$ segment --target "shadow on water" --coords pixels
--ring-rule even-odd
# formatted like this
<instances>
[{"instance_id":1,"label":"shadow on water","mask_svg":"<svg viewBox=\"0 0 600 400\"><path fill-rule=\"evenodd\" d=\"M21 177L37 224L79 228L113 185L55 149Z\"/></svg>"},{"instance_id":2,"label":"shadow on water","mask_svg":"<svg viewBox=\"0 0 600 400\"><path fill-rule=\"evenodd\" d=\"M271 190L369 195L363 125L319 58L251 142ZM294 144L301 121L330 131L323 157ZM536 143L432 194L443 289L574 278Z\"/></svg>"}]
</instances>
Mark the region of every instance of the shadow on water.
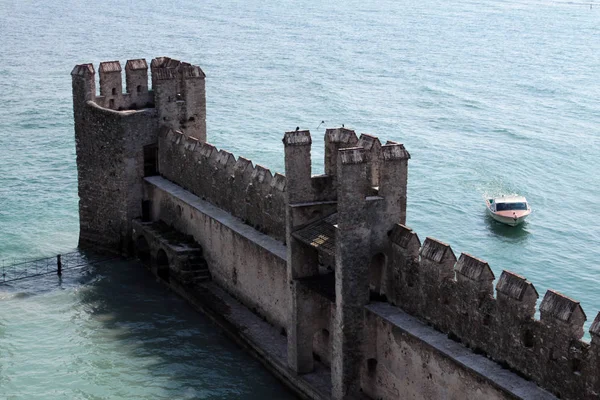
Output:
<instances>
[{"instance_id":1,"label":"shadow on water","mask_svg":"<svg viewBox=\"0 0 600 400\"><path fill-rule=\"evenodd\" d=\"M82 305L92 317L102 325L108 335L118 342L130 357L139 359L151 379L157 378L165 384L170 398L219 398L261 399L265 398L294 399L294 395L285 388L256 361L230 340L208 318L194 310L188 303L173 293L163 285L139 262L123 261L96 268L89 272L95 278L80 295Z\"/></svg>"},{"instance_id":2,"label":"shadow on water","mask_svg":"<svg viewBox=\"0 0 600 400\"><path fill-rule=\"evenodd\" d=\"M527 228L528 221L526 221L519 225L514 227L496 221L486 212L484 216L489 232L494 236L498 237L505 241L513 243L518 243L525 242L528 238L530 233Z\"/></svg>"},{"instance_id":3,"label":"shadow on water","mask_svg":"<svg viewBox=\"0 0 600 400\"><path fill-rule=\"evenodd\" d=\"M117 376L120 383L115 388L113 383L101 390L115 391L128 398L228 399L262 399L266 398L291 399L297 398L257 362L234 343L205 316L196 311L186 302L163 285L140 263L133 261L112 261L78 270L65 271L60 279L55 275L25 280L4 289L5 293L16 299L23 293L28 297L47 294L58 289L67 291L67 298L77 297L70 307L71 321L77 325L77 336L73 338L74 342L84 341L86 356L79 368L81 374L91 374L111 380Z\"/></svg>"}]
</instances>

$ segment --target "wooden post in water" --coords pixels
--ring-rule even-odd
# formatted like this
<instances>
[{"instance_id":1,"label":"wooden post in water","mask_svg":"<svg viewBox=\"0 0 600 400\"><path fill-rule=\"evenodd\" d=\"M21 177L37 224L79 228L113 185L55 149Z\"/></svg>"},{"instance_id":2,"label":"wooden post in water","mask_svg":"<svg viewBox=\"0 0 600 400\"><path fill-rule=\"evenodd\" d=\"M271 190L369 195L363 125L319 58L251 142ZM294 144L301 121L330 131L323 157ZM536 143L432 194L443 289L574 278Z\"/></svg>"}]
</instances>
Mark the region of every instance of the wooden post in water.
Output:
<instances>
[{"instance_id":1,"label":"wooden post in water","mask_svg":"<svg viewBox=\"0 0 600 400\"><path fill-rule=\"evenodd\" d=\"M57 275L60 276L62 275L62 269L61 254L57 255Z\"/></svg>"}]
</instances>

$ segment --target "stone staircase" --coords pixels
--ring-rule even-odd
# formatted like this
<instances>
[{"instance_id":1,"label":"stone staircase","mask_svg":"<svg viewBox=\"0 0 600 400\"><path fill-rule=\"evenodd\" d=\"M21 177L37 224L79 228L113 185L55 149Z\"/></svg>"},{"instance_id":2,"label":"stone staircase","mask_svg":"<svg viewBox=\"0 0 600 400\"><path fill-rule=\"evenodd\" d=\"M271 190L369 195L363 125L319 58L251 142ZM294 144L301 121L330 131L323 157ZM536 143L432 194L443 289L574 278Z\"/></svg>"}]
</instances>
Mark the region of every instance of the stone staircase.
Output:
<instances>
[{"instance_id":1,"label":"stone staircase","mask_svg":"<svg viewBox=\"0 0 600 400\"><path fill-rule=\"evenodd\" d=\"M203 256L202 249L201 246L199 249L188 255L187 261L181 264L178 274L182 283L191 284L196 284L205 282L211 280L210 272L206 261Z\"/></svg>"},{"instance_id":2,"label":"stone staircase","mask_svg":"<svg viewBox=\"0 0 600 400\"><path fill-rule=\"evenodd\" d=\"M176 279L180 284L192 286L211 280L211 277L207 262L204 257L202 248L191 235L183 234L162 221L148 222L143 222L139 220L132 220L134 240L136 240L136 246L139 245L140 237L144 239L148 248L148 266L156 272L159 277L167 280ZM156 254L163 250L166 257L162 266ZM138 247L138 258L140 258Z\"/></svg>"}]
</instances>

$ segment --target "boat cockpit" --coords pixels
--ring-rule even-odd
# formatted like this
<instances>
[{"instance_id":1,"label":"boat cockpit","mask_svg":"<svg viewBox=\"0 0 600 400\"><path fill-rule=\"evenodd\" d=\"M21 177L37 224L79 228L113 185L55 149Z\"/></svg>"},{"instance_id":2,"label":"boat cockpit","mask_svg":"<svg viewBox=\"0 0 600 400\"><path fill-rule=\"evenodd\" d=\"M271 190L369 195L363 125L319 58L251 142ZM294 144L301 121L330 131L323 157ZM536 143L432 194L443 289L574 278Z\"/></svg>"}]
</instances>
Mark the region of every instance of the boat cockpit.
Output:
<instances>
[{"instance_id":1,"label":"boat cockpit","mask_svg":"<svg viewBox=\"0 0 600 400\"><path fill-rule=\"evenodd\" d=\"M496 202L494 205L495 211L504 211L523 210L527 210L528 208L527 203L523 202Z\"/></svg>"}]
</instances>

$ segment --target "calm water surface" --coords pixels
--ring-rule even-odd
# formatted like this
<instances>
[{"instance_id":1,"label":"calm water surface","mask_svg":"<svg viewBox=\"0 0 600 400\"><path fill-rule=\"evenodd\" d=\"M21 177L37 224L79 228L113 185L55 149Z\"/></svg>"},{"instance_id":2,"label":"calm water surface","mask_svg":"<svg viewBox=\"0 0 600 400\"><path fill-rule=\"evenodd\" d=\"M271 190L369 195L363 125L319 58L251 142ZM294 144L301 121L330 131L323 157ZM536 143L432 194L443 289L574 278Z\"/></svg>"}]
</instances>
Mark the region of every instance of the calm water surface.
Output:
<instances>
[{"instance_id":1,"label":"calm water surface","mask_svg":"<svg viewBox=\"0 0 600 400\"><path fill-rule=\"evenodd\" d=\"M0 154L0 259L39 257L73 249L78 236L76 177L70 80L70 69L77 63L167 55L201 65L207 75L208 133L210 142L278 171L283 171L281 136L298 125L314 132L313 172L322 172L321 119L328 128L341 125L404 143L410 152L408 223L423 240L429 235L449 243L457 254L464 251L487 260L498 277L504 268L527 276L542 295L550 287L581 301L588 315L587 328L600 308L599 276L600 262L600 180L597 171L600 166L600 4L591 8L589 2L543 1L376 1L331 1L324 5L304 0L282 2L235 1L105 1L95 4L64 0L52 2L0 0ZM230 380L217 381L197 370L201 364L167 362L161 377L161 357L173 347L154 342L142 333L134 339L117 333L120 327L130 333L134 311L120 310L109 296L119 297L126 306L139 291L151 291L150 299L161 298L161 288L150 289L136 282L144 278L135 268L115 278L107 271L90 273L60 287L53 281L13 290L31 295L2 294L0 317L0 388L19 398L36 398L54 389L56 398L105 398L128 396L169 396L172 389L181 397L217 382L215 391L207 391L206 398L233 397L226 387L240 387L239 370L257 370L253 367L218 370ZM524 227L513 229L499 225L485 217L484 196L513 193L526 195L535 210ZM212 354L201 335L215 330L176 299L169 298L184 324L190 324L189 353ZM140 313L140 326L159 325L170 312ZM177 369L177 376L195 376L194 385L165 377ZM96 315L88 296L103 305L110 311ZM129 376L127 365L147 366ZM247 378L262 388L261 377ZM102 348L118 356L104 358ZM64 395L67 382L75 389ZM124 283L117 285L104 284L113 279ZM104 322L102 314L114 315ZM209 357L214 365L221 358ZM164 332L154 338L170 337ZM78 374L66 372L77 367Z\"/></svg>"},{"instance_id":2,"label":"calm water surface","mask_svg":"<svg viewBox=\"0 0 600 400\"><path fill-rule=\"evenodd\" d=\"M204 316L196 312L184 301L155 281L143 266L135 263L115 262L79 271L64 271L62 282L53 276L22 282L12 287L0 287L0 399L255 399L291 399L296 398L253 359L234 344Z\"/></svg>"}]
</instances>

